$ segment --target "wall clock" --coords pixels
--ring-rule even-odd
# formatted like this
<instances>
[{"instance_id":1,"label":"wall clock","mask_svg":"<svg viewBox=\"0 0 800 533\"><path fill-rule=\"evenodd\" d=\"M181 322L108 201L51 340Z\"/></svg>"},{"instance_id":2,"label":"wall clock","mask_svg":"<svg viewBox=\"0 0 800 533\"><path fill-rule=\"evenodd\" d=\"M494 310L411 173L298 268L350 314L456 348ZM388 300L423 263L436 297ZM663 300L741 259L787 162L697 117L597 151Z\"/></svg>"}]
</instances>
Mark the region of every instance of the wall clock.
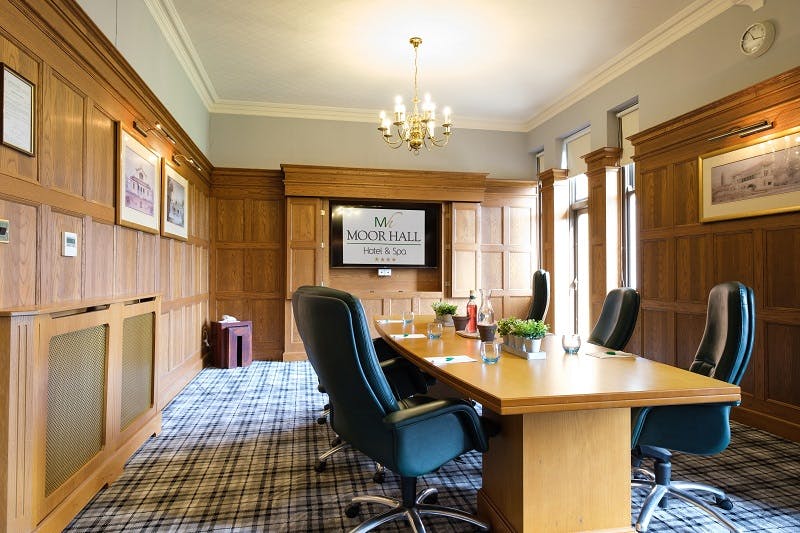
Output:
<instances>
[{"instance_id":1,"label":"wall clock","mask_svg":"<svg viewBox=\"0 0 800 533\"><path fill-rule=\"evenodd\" d=\"M740 42L740 50L746 55L752 57L760 56L768 50L774 41L775 33L774 25L768 21L763 21L752 24L746 28L741 37Z\"/></svg>"}]
</instances>

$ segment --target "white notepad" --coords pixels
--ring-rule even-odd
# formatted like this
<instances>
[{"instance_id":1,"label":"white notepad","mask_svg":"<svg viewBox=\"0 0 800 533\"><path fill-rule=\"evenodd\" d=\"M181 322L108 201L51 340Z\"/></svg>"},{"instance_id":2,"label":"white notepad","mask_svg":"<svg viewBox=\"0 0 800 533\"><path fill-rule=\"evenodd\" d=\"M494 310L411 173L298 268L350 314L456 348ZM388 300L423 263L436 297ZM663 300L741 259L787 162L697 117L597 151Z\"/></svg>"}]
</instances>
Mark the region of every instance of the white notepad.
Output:
<instances>
[{"instance_id":1,"label":"white notepad","mask_svg":"<svg viewBox=\"0 0 800 533\"><path fill-rule=\"evenodd\" d=\"M588 355L599 358L633 358L638 357L634 354L620 351L609 350L604 352L588 352Z\"/></svg>"},{"instance_id":2,"label":"white notepad","mask_svg":"<svg viewBox=\"0 0 800 533\"><path fill-rule=\"evenodd\" d=\"M416 333L412 334L392 334L391 337L397 340L410 339L427 338L427 336L423 334L419 334Z\"/></svg>"},{"instance_id":3,"label":"white notepad","mask_svg":"<svg viewBox=\"0 0 800 533\"><path fill-rule=\"evenodd\" d=\"M447 364L470 362L476 362L477 360L469 356L465 355L458 355L454 356L432 357L425 358L426 360L437 366L441 366Z\"/></svg>"}]
</instances>

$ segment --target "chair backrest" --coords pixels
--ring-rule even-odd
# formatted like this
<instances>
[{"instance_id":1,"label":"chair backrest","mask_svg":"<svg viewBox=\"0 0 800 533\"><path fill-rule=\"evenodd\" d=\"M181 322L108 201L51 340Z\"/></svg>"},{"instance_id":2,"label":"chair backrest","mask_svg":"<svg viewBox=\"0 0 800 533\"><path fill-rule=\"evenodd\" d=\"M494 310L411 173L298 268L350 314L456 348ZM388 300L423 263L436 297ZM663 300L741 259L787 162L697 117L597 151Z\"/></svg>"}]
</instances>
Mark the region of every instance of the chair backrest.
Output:
<instances>
[{"instance_id":1,"label":"chair backrest","mask_svg":"<svg viewBox=\"0 0 800 533\"><path fill-rule=\"evenodd\" d=\"M549 306L550 292L550 280L549 271L540 269L534 272L532 282L533 294L531 307L528 315L528 319L542 320L546 314Z\"/></svg>"},{"instance_id":2,"label":"chair backrest","mask_svg":"<svg viewBox=\"0 0 800 533\"><path fill-rule=\"evenodd\" d=\"M693 362L690 367L691 371L734 384L739 384L748 366L753 350L755 327L755 303L753 290L739 282L726 282L714 286L709 295L707 317L704 333Z\"/></svg>"},{"instance_id":3,"label":"chair backrest","mask_svg":"<svg viewBox=\"0 0 800 533\"><path fill-rule=\"evenodd\" d=\"M624 348L631 336L635 327L638 314L640 298L635 289L627 287L612 289L606 297L599 317L589 337L589 342L616 350L620 350Z\"/></svg>"},{"instance_id":4,"label":"chair backrest","mask_svg":"<svg viewBox=\"0 0 800 533\"><path fill-rule=\"evenodd\" d=\"M383 416L400 409L379 363L375 353L361 302L348 293L331 288L315 286L303 286L294 291L292 302L295 320L310 363L316 372L319 380L328 393L331 407L331 426L343 439L362 451L370 448L369 439L382 440L381 436L370 435L368 428L381 428Z\"/></svg>"}]
</instances>

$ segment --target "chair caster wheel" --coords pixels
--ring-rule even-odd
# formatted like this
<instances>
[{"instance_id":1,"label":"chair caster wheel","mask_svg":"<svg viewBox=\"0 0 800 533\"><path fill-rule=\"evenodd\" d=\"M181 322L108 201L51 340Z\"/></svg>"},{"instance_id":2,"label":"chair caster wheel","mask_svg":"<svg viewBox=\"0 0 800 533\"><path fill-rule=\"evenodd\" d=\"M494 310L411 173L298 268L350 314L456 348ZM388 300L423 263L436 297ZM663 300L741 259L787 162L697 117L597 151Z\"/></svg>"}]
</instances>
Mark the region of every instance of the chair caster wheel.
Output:
<instances>
[{"instance_id":1,"label":"chair caster wheel","mask_svg":"<svg viewBox=\"0 0 800 533\"><path fill-rule=\"evenodd\" d=\"M349 518L353 518L357 517L360 513L360 504L356 503L351 503L346 506L345 511L345 515Z\"/></svg>"},{"instance_id":2,"label":"chair caster wheel","mask_svg":"<svg viewBox=\"0 0 800 533\"><path fill-rule=\"evenodd\" d=\"M326 461L318 461L314 466L314 471L318 473L320 473L324 471L326 467Z\"/></svg>"},{"instance_id":3,"label":"chair caster wheel","mask_svg":"<svg viewBox=\"0 0 800 533\"><path fill-rule=\"evenodd\" d=\"M376 471L373 475L373 481L376 483L383 483L385 480L385 472L383 471Z\"/></svg>"},{"instance_id":4,"label":"chair caster wheel","mask_svg":"<svg viewBox=\"0 0 800 533\"><path fill-rule=\"evenodd\" d=\"M715 505L716 505L724 510L729 511L733 509L733 504L732 502L728 497L720 499L716 497L715 498Z\"/></svg>"},{"instance_id":5,"label":"chair caster wheel","mask_svg":"<svg viewBox=\"0 0 800 533\"><path fill-rule=\"evenodd\" d=\"M327 422L327 417L323 416L321 416L317 418L316 421L319 425L325 425Z\"/></svg>"},{"instance_id":6,"label":"chair caster wheel","mask_svg":"<svg viewBox=\"0 0 800 533\"><path fill-rule=\"evenodd\" d=\"M337 437L332 440L330 444L330 447L333 448L343 443L342 442L341 438L337 436Z\"/></svg>"}]
</instances>

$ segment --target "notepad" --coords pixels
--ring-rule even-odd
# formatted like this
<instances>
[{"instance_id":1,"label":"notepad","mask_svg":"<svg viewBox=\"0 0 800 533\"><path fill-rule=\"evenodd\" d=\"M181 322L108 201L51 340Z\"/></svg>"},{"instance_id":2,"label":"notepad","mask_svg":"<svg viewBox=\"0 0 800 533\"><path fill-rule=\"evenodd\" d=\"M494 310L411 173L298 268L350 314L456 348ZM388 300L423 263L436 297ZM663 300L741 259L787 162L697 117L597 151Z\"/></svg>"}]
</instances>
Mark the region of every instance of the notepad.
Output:
<instances>
[{"instance_id":1,"label":"notepad","mask_svg":"<svg viewBox=\"0 0 800 533\"><path fill-rule=\"evenodd\" d=\"M455 355L457 356L430 357L425 359L430 362L436 366L441 366L447 364L457 363L472 362L476 362L477 360L469 356L465 355Z\"/></svg>"},{"instance_id":2,"label":"notepad","mask_svg":"<svg viewBox=\"0 0 800 533\"><path fill-rule=\"evenodd\" d=\"M599 352L589 352L586 354L599 358L633 358L638 357L634 354L620 351L616 351L610 350L611 351Z\"/></svg>"},{"instance_id":3,"label":"notepad","mask_svg":"<svg viewBox=\"0 0 800 533\"><path fill-rule=\"evenodd\" d=\"M412 333L414 334L392 334L391 337L396 340L410 339L427 338L425 334Z\"/></svg>"},{"instance_id":4,"label":"notepad","mask_svg":"<svg viewBox=\"0 0 800 533\"><path fill-rule=\"evenodd\" d=\"M403 323L403 320L399 319L382 319L377 321L377 322L381 324L398 323Z\"/></svg>"}]
</instances>

